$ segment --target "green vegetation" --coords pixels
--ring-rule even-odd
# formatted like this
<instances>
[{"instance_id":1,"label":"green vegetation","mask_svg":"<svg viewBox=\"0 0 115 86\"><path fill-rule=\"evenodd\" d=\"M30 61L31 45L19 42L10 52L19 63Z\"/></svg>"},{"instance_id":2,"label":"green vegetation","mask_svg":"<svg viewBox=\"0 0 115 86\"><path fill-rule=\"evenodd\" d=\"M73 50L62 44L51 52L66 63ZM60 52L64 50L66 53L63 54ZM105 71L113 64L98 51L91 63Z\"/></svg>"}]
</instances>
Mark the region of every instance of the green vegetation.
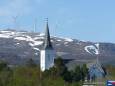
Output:
<instances>
[{"instance_id":1,"label":"green vegetation","mask_svg":"<svg viewBox=\"0 0 115 86\"><path fill-rule=\"evenodd\" d=\"M115 80L115 66L109 65L106 66L107 75L108 75L107 79L110 80Z\"/></svg>"},{"instance_id":2,"label":"green vegetation","mask_svg":"<svg viewBox=\"0 0 115 86\"><path fill-rule=\"evenodd\" d=\"M55 61L55 66L51 68L50 69L43 72L41 72L39 67L34 63L32 59L28 60L26 65L22 66L15 67L13 68L9 68L7 64L4 62L0 62L0 86L81 86L82 83L87 74L87 68L85 64L82 66L76 66L75 70L68 71L68 70L63 61L61 58L57 58Z\"/></svg>"}]
</instances>

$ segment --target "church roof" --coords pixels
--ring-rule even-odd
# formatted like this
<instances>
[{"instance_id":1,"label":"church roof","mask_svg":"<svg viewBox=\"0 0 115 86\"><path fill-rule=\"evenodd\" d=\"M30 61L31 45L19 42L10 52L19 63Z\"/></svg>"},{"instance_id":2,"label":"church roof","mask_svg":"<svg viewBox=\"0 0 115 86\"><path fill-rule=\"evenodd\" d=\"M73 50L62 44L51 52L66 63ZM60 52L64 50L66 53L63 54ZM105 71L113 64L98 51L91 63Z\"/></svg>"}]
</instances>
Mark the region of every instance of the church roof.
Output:
<instances>
[{"instance_id":1,"label":"church roof","mask_svg":"<svg viewBox=\"0 0 115 86\"><path fill-rule=\"evenodd\" d=\"M48 27L48 22L47 20L46 27L45 35L44 44L44 49L53 49L50 37L49 26Z\"/></svg>"},{"instance_id":2,"label":"church roof","mask_svg":"<svg viewBox=\"0 0 115 86\"><path fill-rule=\"evenodd\" d=\"M90 64L89 71L90 76L94 76L95 75L97 77L103 77L103 76L105 73L101 65L98 60L97 58L96 61L94 63Z\"/></svg>"}]
</instances>

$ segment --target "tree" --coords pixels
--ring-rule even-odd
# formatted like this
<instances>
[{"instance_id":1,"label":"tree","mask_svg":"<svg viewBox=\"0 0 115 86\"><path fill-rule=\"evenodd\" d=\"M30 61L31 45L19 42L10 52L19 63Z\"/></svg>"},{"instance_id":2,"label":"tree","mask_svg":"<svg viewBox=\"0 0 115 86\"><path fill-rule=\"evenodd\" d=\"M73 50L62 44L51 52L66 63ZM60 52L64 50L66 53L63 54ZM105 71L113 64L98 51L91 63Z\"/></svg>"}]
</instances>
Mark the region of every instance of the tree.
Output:
<instances>
[{"instance_id":1,"label":"tree","mask_svg":"<svg viewBox=\"0 0 115 86\"><path fill-rule=\"evenodd\" d=\"M1 61L0 64L0 86L8 86L12 79L12 72L10 68L8 66L6 62Z\"/></svg>"},{"instance_id":2,"label":"tree","mask_svg":"<svg viewBox=\"0 0 115 86\"><path fill-rule=\"evenodd\" d=\"M81 68L81 75L82 73L81 78L83 82L85 78L88 74L88 69L86 65L87 64L83 64L83 66Z\"/></svg>"},{"instance_id":3,"label":"tree","mask_svg":"<svg viewBox=\"0 0 115 86\"><path fill-rule=\"evenodd\" d=\"M26 66L32 67L36 67L37 66L33 60L32 58L30 59L26 62Z\"/></svg>"},{"instance_id":4,"label":"tree","mask_svg":"<svg viewBox=\"0 0 115 86\"><path fill-rule=\"evenodd\" d=\"M20 66L16 68L15 67L13 74L13 81L12 86L38 86L40 82L39 78L40 76L40 72L38 68L37 67L33 67L23 66L24 67Z\"/></svg>"},{"instance_id":5,"label":"tree","mask_svg":"<svg viewBox=\"0 0 115 86\"><path fill-rule=\"evenodd\" d=\"M62 76L67 70L67 68L64 63L62 59L60 58L62 57L57 57L59 58L55 59L55 66L54 67L56 68L57 74L58 76Z\"/></svg>"},{"instance_id":6,"label":"tree","mask_svg":"<svg viewBox=\"0 0 115 86\"><path fill-rule=\"evenodd\" d=\"M71 83L72 81L72 76L70 71L66 71L63 75L64 76L62 76L65 81Z\"/></svg>"},{"instance_id":7,"label":"tree","mask_svg":"<svg viewBox=\"0 0 115 86\"><path fill-rule=\"evenodd\" d=\"M64 63L64 62L61 58L57 58L56 60L55 58L55 66L49 69L50 70L46 70L43 72L43 76L46 77L52 78L55 79L58 77L60 77L65 81L70 83L71 81L72 83L72 79L71 72L69 72L67 68Z\"/></svg>"},{"instance_id":8,"label":"tree","mask_svg":"<svg viewBox=\"0 0 115 86\"><path fill-rule=\"evenodd\" d=\"M77 65L74 71L72 72L73 82L77 82L80 81L82 76L80 66Z\"/></svg>"},{"instance_id":9,"label":"tree","mask_svg":"<svg viewBox=\"0 0 115 86\"><path fill-rule=\"evenodd\" d=\"M0 61L0 71L4 70L2 69L7 69L8 67L6 62L2 61Z\"/></svg>"}]
</instances>

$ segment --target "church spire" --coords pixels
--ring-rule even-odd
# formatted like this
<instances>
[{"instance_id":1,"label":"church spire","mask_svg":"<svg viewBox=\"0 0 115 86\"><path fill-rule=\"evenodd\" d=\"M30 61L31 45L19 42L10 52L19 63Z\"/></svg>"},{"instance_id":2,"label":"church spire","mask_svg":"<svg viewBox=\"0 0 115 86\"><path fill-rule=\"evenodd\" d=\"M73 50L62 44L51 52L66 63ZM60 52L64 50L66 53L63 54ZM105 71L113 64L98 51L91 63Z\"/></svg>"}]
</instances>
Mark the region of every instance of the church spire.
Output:
<instances>
[{"instance_id":1,"label":"church spire","mask_svg":"<svg viewBox=\"0 0 115 86\"><path fill-rule=\"evenodd\" d=\"M44 39L44 45L42 50L41 48L40 55L40 65L41 71L45 71L47 68L47 70L54 66L54 65L55 51L52 46L51 39L50 40L50 35L48 23L48 19L47 18L46 26L45 30L46 28Z\"/></svg>"},{"instance_id":2,"label":"church spire","mask_svg":"<svg viewBox=\"0 0 115 86\"><path fill-rule=\"evenodd\" d=\"M50 39L50 35L48 23L48 18L46 21L46 26L45 37L44 44L44 48L47 49L52 48L51 40Z\"/></svg>"}]
</instances>

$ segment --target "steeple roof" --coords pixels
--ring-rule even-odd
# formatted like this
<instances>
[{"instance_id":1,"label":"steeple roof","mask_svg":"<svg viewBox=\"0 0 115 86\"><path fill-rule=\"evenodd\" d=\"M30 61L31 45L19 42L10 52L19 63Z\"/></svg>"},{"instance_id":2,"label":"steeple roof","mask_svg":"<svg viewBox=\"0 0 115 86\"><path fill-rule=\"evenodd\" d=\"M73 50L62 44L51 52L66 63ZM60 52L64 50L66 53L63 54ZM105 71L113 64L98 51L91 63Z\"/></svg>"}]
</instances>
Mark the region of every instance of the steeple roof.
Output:
<instances>
[{"instance_id":1,"label":"steeple roof","mask_svg":"<svg viewBox=\"0 0 115 86\"><path fill-rule=\"evenodd\" d=\"M50 38L49 26L48 25L48 21L47 19L46 26L45 36L44 43L44 49L49 49L53 48L52 45Z\"/></svg>"}]
</instances>

